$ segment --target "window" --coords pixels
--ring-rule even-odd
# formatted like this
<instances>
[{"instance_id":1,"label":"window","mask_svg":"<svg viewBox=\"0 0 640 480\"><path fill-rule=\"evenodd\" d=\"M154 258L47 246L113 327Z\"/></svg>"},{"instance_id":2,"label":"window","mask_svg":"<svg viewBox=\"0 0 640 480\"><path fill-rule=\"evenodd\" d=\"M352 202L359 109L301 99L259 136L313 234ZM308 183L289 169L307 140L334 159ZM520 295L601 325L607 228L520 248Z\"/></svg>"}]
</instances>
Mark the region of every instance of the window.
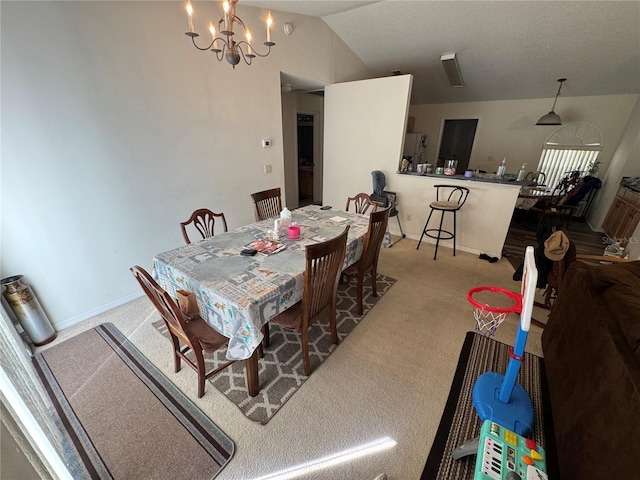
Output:
<instances>
[{"instance_id":1,"label":"window","mask_svg":"<svg viewBox=\"0 0 640 480\"><path fill-rule=\"evenodd\" d=\"M549 189L554 189L566 175L572 172L580 172L580 176L587 175L597 161L598 156L602 148L602 136L600 130L595 125L584 122L562 126L552 133L545 142L537 170L545 174L545 183Z\"/></svg>"}]
</instances>

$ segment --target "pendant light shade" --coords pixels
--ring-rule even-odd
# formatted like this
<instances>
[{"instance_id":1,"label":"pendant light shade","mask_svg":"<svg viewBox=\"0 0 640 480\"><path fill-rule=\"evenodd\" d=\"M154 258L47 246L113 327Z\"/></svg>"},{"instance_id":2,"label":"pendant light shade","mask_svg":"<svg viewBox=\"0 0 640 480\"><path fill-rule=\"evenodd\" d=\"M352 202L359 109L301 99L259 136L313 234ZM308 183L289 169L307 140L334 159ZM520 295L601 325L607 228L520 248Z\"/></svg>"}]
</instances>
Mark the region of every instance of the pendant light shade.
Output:
<instances>
[{"instance_id":1,"label":"pendant light shade","mask_svg":"<svg viewBox=\"0 0 640 480\"><path fill-rule=\"evenodd\" d=\"M554 101L551 111L545 115L540 118L536 124L537 125L545 126L550 125L550 126L557 125L562 125L560 117L554 111L556 103L562 87L563 82L567 80L566 78L562 78L557 80L560 83L559 88Z\"/></svg>"},{"instance_id":2,"label":"pendant light shade","mask_svg":"<svg viewBox=\"0 0 640 480\"><path fill-rule=\"evenodd\" d=\"M561 119L553 110L547 114L543 115L538 121L535 125L562 125L561 120Z\"/></svg>"}]
</instances>

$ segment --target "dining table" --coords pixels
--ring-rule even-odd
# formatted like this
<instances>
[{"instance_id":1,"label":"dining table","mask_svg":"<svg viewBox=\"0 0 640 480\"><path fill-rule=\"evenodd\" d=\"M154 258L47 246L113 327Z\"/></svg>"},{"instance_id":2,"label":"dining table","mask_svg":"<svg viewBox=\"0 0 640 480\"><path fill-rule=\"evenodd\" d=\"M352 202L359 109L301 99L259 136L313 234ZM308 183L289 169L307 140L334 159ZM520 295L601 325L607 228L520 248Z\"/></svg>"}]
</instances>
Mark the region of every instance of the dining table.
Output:
<instances>
[{"instance_id":1,"label":"dining table","mask_svg":"<svg viewBox=\"0 0 640 480\"><path fill-rule=\"evenodd\" d=\"M252 256L241 255L241 251L255 239L273 239L274 219L257 222L158 254L153 259L153 276L163 289L175 298L177 289L195 293L201 316L209 326L229 339L226 357L230 360L245 360L248 394L253 397L259 393L258 362L258 347L263 340L262 328L268 321L302 299L306 264L305 246L326 241L340 234L350 225L343 270L358 261L361 256L370 216L308 205L291 211L291 223L300 226L299 238L293 239L281 234L276 241L284 246L282 250L269 255L258 253Z\"/></svg>"},{"instance_id":2,"label":"dining table","mask_svg":"<svg viewBox=\"0 0 640 480\"><path fill-rule=\"evenodd\" d=\"M516 208L524 210L529 210L540 202L548 202L558 197L558 193L547 189L546 187L523 187L518 196L515 207Z\"/></svg>"}]
</instances>

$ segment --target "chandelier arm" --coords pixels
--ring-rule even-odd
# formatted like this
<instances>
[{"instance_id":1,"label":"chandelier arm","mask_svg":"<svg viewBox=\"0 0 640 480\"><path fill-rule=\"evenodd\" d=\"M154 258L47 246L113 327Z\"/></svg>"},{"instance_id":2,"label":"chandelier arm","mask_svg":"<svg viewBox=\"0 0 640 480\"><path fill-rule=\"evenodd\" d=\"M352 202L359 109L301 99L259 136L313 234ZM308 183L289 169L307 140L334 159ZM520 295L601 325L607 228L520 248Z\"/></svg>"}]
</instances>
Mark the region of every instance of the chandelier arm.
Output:
<instances>
[{"instance_id":1,"label":"chandelier arm","mask_svg":"<svg viewBox=\"0 0 640 480\"><path fill-rule=\"evenodd\" d=\"M211 49L212 52L214 52L218 61L222 61L223 57L224 59L225 50L229 48L228 47L226 43L223 43L222 49L216 49L218 50Z\"/></svg>"},{"instance_id":2,"label":"chandelier arm","mask_svg":"<svg viewBox=\"0 0 640 480\"><path fill-rule=\"evenodd\" d=\"M240 17L234 16L233 18L233 22L231 23L236 23L240 24L245 32L246 32L247 29L245 25Z\"/></svg>"},{"instance_id":3,"label":"chandelier arm","mask_svg":"<svg viewBox=\"0 0 640 480\"><path fill-rule=\"evenodd\" d=\"M213 46L216 40L223 40L219 37L218 37L212 40L212 42L206 47L202 47L198 46L195 40L196 37L194 36L190 36L192 40L193 45L199 50L204 51L206 50L210 50Z\"/></svg>"},{"instance_id":4,"label":"chandelier arm","mask_svg":"<svg viewBox=\"0 0 640 480\"><path fill-rule=\"evenodd\" d=\"M246 55L245 57L245 53L241 50L243 49L238 48L238 50L240 53L242 58L247 65L251 65L252 61L252 59L255 57L251 55Z\"/></svg>"},{"instance_id":5,"label":"chandelier arm","mask_svg":"<svg viewBox=\"0 0 640 480\"><path fill-rule=\"evenodd\" d=\"M262 43L267 46L269 48L268 49L267 53L263 54L258 53L253 46L246 41L243 40L236 43L238 49L242 54L244 58L244 51L239 47L244 44L251 48L252 54L252 55L264 58L268 56L272 45L276 44L272 42L266 42Z\"/></svg>"}]
</instances>

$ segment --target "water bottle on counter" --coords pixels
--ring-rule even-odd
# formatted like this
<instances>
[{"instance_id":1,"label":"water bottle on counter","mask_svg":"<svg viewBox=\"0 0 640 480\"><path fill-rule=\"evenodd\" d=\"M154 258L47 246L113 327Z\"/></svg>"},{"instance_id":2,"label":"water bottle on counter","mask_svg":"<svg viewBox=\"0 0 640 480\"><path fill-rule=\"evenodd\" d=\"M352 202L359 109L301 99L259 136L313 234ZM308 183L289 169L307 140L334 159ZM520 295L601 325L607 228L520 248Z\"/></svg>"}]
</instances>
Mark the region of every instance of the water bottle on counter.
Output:
<instances>
[{"instance_id":1,"label":"water bottle on counter","mask_svg":"<svg viewBox=\"0 0 640 480\"><path fill-rule=\"evenodd\" d=\"M519 182L524 180L526 173L526 163L523 163L522 167L521 168L518 173L517 180L515 180Z\"/></svg>"},{"instance_id":2,"label":"water bottle on counter","mask_svg":"<svg viewBox=\"0 0 640 480\"><path fill-rule=\"evenodd\" d=\"M506 158L503 158L501 165L499 165L497 172L497 177L501 179L502 178L503 178L506 168Z\"/></svg>"}]
</instances>

